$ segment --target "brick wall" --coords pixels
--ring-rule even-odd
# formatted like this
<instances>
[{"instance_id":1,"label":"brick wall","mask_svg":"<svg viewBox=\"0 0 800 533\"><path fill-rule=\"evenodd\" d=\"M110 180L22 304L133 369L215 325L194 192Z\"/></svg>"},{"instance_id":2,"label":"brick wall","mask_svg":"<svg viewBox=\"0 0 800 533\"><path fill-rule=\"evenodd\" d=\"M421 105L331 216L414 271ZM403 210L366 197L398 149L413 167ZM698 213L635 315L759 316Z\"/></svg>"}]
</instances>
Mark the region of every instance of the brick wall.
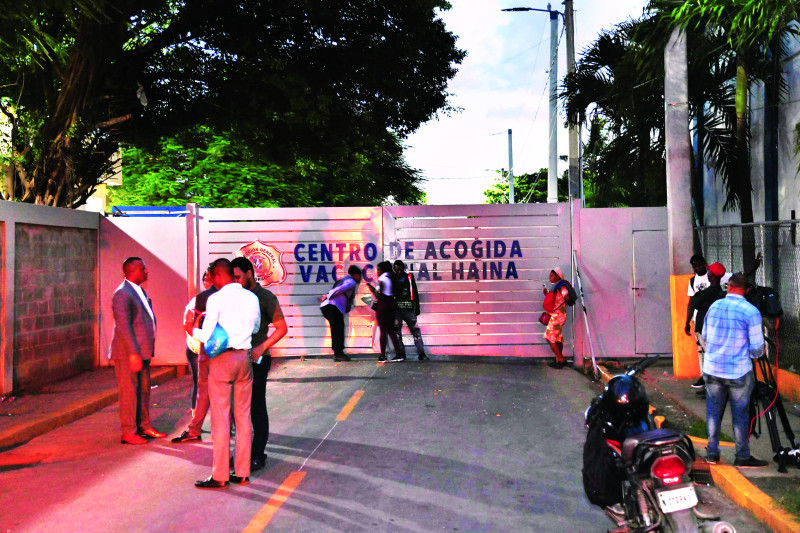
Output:
<instances>
[{"instance_id":1,"label":"brick wall","mask_svg":"<svg viewBox=\"0 0 800 533\"><path fill-rule=\"evenodd\" d=\"M96 305L97 237L96 230L68 228L29 224L17 224L15 230L15 291L14 389L18 391L34 389L93 368L96 342Z\"/></svg>"}]
</instances>

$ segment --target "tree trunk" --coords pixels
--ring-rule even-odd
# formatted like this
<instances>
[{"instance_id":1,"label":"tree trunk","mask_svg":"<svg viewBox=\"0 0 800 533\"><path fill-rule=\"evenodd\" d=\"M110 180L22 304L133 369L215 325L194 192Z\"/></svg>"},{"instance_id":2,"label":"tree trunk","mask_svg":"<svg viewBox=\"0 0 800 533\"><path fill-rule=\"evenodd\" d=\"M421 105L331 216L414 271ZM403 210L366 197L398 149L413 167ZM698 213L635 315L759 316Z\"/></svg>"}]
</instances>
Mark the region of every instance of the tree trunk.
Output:
<instances>
[{"instance_id":1,"label":"tree trunk","mask_svg":"<svg viewBox=\"0 0 800 533\"><path fill-rule=\"evenodd\" d=\"M735 191L739 201L740 209L740 219L743 224L752 223L754 220L752 198L749 145L748 139L749 135L748 105L749 93L746 56L745 51L740 49L737 53L736 100L736 136L737 142ZM742 253L743 269L746 271L753 267L755 255L755 235L752 225L742 228Z\"/></svg>"}]
</instances>

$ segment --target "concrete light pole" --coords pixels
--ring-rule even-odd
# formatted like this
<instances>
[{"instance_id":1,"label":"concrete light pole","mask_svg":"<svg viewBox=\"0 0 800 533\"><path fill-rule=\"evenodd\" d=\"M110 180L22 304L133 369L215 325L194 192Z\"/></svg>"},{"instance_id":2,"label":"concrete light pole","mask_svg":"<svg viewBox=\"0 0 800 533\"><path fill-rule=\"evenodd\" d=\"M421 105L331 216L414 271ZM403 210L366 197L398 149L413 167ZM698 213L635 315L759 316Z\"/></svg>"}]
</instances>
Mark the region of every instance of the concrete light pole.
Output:
<instances>
[{"instance_id":1,"label":"concrete light pole","mask_svg":"<svg viewBox=\"0 0 800 533\"><path fill-rule=\"evenodd\" d=\"M514 189L514 181L513 162L512 139L512 129L508 128L508 148L509 170L508 183L509 181L509 204L515 204Z\"/></svg>"},{"instance_id":2,"label":"concrete light pole","mask_svg":"<svg viewBox=\"0 0 800 533\"><path fill-rule=\"evenodd\" d=\"M549 13L550 18L550 58L549 81L550 86L549 111L549 151L548 174L548 192L547 199L548 203L554 203L558 201L557 182L557 164L558 160L557 145L557 93L558 71L558 18L559 12L551 9L549 2L546 10L527 7L520 7L504 9L502 11L514 12L523 11L536 11ZM577 168L577 135L576 133L574 153L570 143L570 168L572 168L573 155L575 159L575 168ZM569 0L570 14L573 1ZM574 66L574 48L573 50L572 62ZM570 15L570 25L573 20ZM565 25L567 20L565 16Z\"/></svg>"},{"instance_id":3,"label":"concrete light pole","mask_svg":"<svg viewBox=\"0 0 800 533\"><path fill-rule=\"evenodd\" d=\"M670 37L664 53L665 67L665 112L668 232L669 246L673 357L674 373L675 377L696 377L700 375L694 340L683 332L688 302L686 291L691 273L690 259L693 253L693 240L691 196L691 162L689 129L687 48L686 35L679 29L675 29Z\"/></svg>"},{"instance_id":4,"label":"concrete light pole","mask_svg":"<svg viewBox=\"0 0 800 533\"><path fill-rule=\"evenodd\" d=\"M582 179L579 161L579 148L578 144L579 134L579 127L576 125L569 125L568 133L569 165L568 169L569 185L569 196L573 198L582 199ZM575 38L574 17L573 0L565 0L564 22L566 37L567 69L568 76L574 74L576 69L575 60Z\"/></svg>"},{"instance_id":5,"label":"concrete light pole","mask_svg":"<svg viewBox=\"0 0 800 533\"><path fill-rule=\"evenodd\" d=\"M547 9L550 15L550 65L549 80L550 88L549 111L549 153L548 176L548 186L547 203L558 203L557 182L557 164L558 160L557 145L557 86L558 64L558 12L550 9L550 4L548 4Z\"/></svg>"}]
</instances>

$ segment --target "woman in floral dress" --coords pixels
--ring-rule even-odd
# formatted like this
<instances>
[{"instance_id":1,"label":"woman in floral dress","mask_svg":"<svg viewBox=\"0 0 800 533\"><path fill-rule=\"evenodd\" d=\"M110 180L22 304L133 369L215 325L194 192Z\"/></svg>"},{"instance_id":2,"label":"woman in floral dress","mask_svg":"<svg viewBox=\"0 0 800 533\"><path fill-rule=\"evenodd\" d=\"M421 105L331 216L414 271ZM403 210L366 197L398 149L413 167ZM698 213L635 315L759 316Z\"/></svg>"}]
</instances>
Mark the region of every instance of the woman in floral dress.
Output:
<instances>
[{"instance_id":1,"label":"woman in floral dress","mask_svg":"<svg viewBox=\"0 0 800 533\"><path fill-rule=\"evenodd\" d=\"M554 310L551 315L544 334L544 338L548 343L555 356L555 361L547 364L552 368L559 369L567 365L566 361L563 354L563 326L567 318L566 305L569 298L569 291L565 285L561 284L555 291ZM549 279L550 283L556 284L564 279L563 272L558 266L550 272ZM543 291L546 296L549 291L544 287Z\"/></svg>"}]
</instances>

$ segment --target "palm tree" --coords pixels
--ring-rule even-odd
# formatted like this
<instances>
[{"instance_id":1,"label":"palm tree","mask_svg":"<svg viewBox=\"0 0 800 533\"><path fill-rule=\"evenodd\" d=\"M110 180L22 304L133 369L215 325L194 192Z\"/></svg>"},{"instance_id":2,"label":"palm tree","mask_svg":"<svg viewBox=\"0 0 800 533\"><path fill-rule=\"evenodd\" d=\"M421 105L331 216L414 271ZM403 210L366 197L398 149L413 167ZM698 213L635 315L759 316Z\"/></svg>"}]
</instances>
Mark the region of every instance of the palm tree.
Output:
<instances>
[{"instance_id":1,"label":"palm tree","mask_svg":"<svg viewBox=\"0 0 800 533\"><path fill-rule=\"evenodd\" d=\"M614 197L632 206L666 205L666 185L663 98L663 68L660 76L656 67L641 68L642 46L637 36L640 28L648 20L630 20L602 33L595 42L584 51L574 74L566 76L562 95L568 122L572 124L586 124L590 132L590 139L583 159L590 162L590 182L598 192L605 187L615 190ZM619 194L620 185L627 189L627 194Z\"/></svg>"},{"instance_id":2,"label":"palm tree","mask_svg":"<svg viewBox=\"0 0 800 533\"><path fill-rule=\"evenodd\" d=\"M733 164L721 172L730 184L727 206L738 205L742 223L753 222L752 190L749 154L749 84L757 79L784 90L785 84L775 66L786 43L782 36L795 33L789 24L800 17L800 2L796 0L689 0L682 2L655 0L649 6L664 27L711 34L727 46L717 52L721 57L728 56L735 68L735 150L730 154Z\"/></svg>"}]
</instances>

